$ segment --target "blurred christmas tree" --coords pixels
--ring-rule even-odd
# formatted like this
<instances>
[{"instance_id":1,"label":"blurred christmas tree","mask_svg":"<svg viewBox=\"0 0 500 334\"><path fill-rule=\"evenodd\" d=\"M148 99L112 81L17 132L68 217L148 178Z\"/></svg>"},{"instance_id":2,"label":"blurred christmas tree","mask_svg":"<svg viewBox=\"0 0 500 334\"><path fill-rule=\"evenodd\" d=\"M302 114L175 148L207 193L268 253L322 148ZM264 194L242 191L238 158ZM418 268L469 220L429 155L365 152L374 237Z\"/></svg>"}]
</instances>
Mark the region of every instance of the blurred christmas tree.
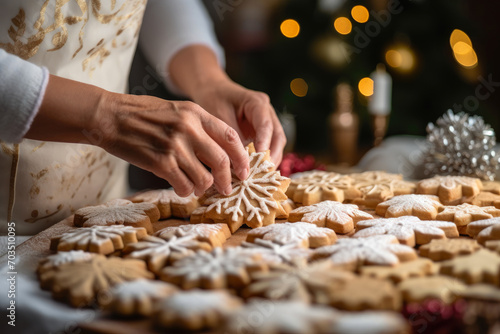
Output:
<instances>
[{"instance_id":1,"label":"blurred christmas tree","mask_svg":"<svg viewBox=\"0 0 500 334\"><path fill-rule=\"evenodd\" d=\"M444 111L450 108L457 112L461 109L466 112L483 116L486 122L496 125L499 117L478 99L475 91L481 76L487 81L487 73L475 49L476 44L485 43L475 21L468 16L468 5L465 1L425 0L414 1L384 0L360 1L330 0L290 0L281 2L271 20L271 35L264 48L255 48L245 54L244 60L238 64L244 70L236 79L247 87L268 92L277 111L285 109L296 116L298 127L297 151L323 152L328 150L328 128L326 120L333 107L332 94L333 88L340 82L348 82L356 90L355 109L359 114L361 122L361 146L369 146L372 140L368 113L366 108L370 87L370 80L359 82L370 75L379 63L383 63L393 78L392 111L387 135L402 134L424 135L427 123L435 121Z\"/></svg>"}]
</instances>

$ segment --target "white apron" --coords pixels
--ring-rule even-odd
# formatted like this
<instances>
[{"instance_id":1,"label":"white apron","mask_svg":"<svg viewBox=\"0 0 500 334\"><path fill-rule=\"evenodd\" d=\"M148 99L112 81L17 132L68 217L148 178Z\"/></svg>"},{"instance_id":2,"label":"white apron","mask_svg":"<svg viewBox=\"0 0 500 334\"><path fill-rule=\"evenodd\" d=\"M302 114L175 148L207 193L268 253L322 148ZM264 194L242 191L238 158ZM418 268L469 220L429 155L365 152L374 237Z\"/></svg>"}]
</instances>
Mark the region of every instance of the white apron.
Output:
<instances>
[{"instance_id":1,"label":"white apron","mask_svg":"<svg viewBox=\"0 0 500 334\"><path fill-rule=\"evenodd\" d=\"M101 87L107 90L120 93L126 93L128 76L147 0L18 0L0 2L0 47L7 51L35 64L47 67L51 74ZM127 163L110 155L96 146L23 140L19 145L0 143L0 235L7 233L7 221L15 221L17 235L32 235L63 219L79 208L126 195ZM96 130L89 129L86 135L98 139Z\"/></svg>"}]
</instances>

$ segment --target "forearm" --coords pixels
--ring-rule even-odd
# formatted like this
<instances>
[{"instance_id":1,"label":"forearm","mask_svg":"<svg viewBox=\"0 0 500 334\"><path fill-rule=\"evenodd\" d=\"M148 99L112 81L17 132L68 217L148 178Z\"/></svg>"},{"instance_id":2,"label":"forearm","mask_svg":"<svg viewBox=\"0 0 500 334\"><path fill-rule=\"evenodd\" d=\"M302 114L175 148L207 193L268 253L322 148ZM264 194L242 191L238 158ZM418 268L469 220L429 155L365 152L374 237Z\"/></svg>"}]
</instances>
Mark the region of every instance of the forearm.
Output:
<instances>
[{"instance_id":1,"label":"forearm","mask_svg":"<svg viewBox=\"0 0 500 334\"><path fill-rule=\"evenodd\" d=\"M77 143L90 143L89 139L86 135L97 128L97 113L103 110L107 100L109 93L98 87L51 75L39 110L25 138L48 141L68 142Z\"/></svg>"},{"instance_id":2,"label":"forearm","mask_svg":"<svg viewBox=\"0 0 500 334\"><path fill-rule=\"evenodd\" d=\"M229 80L228 76L220 66L216 54L209 48L202 45L191 45L179 51L171 60L168 70L171 76L172 82L184 92L190 99L195 99L196 93L208 85L215 84L220 81Z\"/></svg>"}]
</instances>

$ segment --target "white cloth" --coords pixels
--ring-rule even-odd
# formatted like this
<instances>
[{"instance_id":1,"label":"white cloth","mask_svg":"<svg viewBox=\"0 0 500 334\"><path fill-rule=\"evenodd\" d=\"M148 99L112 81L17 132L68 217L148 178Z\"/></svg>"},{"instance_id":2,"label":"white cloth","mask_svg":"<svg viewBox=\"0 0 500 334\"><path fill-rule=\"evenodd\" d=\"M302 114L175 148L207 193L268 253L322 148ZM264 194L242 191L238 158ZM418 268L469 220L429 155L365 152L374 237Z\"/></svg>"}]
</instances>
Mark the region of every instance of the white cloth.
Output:
<instances>
[{"instance_id":1,"label":"white cloth","mask_svg":"<svg viewBox=\"0 0 500 334\"><path fill-rule=\"evenodd\" d=\"M13 143L20 142L28 130L39 108L48 80L48 70L25 61L0 49L0 140Z\"/></svg>"},{"instance_id":2,"label":"white cloth","mask_svg":"<svg viewBox=\"0 0 500 334\"><path fill-rule=\"evenodd\" d=\"M169 90L178 95L185 95L172 81L168 71L168 66L173 56L179 51L189 45L197 44L206 46L212 49L215 53L221 66L224 66L224 51L218 43L213 32L213 25L206 10L198 0L149 0L145 15L147 19L143 22L140 39L140 46L150 64L161 77ZM175 15L165 15L168 13L175 13Z\"/></svg>"}]
</instances>

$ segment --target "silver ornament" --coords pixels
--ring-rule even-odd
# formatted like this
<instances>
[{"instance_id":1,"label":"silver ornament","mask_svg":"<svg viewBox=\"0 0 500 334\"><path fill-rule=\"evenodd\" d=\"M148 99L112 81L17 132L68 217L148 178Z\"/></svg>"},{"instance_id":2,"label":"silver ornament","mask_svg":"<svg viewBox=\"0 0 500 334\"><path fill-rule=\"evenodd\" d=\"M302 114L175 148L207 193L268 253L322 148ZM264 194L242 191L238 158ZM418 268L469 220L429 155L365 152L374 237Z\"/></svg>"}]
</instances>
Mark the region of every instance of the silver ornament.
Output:
<instances>
[{"instance_id":1,"label":"silver ornament","mask_svg":"<svg viewBox=\"0 0 500 334\"><path fill-rule=\"evenodd\" d=\"M427 144L424 153L424 172L427 177L438 175L459 175L475 177L485 180L494 180L496 172L500 165L500 155L494 149L496 142L495 134L490 125L485 123L482 117L476 115L472 116L462 112L457 114L453 114L452 110L448 110L443 116L436 121L436 124L429 123L427 127Z\"/></svg>"}]
</instances>

